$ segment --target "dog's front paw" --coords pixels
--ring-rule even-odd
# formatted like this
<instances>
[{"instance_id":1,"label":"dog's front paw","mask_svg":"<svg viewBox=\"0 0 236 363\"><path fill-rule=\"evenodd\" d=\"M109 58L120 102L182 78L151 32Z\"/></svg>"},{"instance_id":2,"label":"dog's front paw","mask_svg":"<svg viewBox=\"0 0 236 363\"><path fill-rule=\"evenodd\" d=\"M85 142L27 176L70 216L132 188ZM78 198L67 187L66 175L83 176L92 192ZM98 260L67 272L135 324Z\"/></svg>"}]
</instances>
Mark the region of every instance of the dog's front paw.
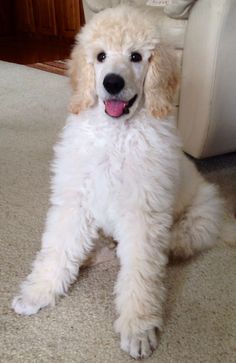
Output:
<instances>
[{"instance_id":1,"label":"dog's front paw","mask_svg":"<svg viewBox=\"0 0 236 363\"><path fill-rule=\"evenodd\" d=\"M158 342L157 333L155 328L144 331L143 333L137 335L129 336L122 334L121 335L121 349L130 354L133 358L137 359L148 358L157 347L158 346Z\"/></svg>"},{"instance_id":2,"label":"dog's front paw","mask_svg":"<svg viewBox=\"0 0 236 363\"><path fill-rule=\"evenodd\" d=\"M129 354L136 359L140 359L149 357L152 353L158 346L158 335L157 337L158 330L154 322L153 326L149 319L146 322L144 318L140 320L135 318L130 320L127 316L120 316L115 323L115 328L116 332L120 334L121 342L121 349Z\"/></svg>"},{"instance_id":3,"label":"dog's front paw","mask_svg":"<svg viewBox=\"0 0 236 363\"><path fill-rule=\"evenodd\" d=\"M14 298L12 304L12 308L17 314L26 315L30 315L35 314L41 309L49 305L55 305L55 295L52 291L51 287L46 283L36 283L28 279L22 285L20 294Z\"/></svg>"},{"instance_id":4,"label":"dog's front paw","mask_svg":"<svg viewBox=\"0 0 236 363\"><path fill-rule=\"evenodd\" d=\"M35 314L42 308L41 304L33 303L24 298L23 295L19 295L14 298L12 304L12 308L17 314L24 315L31 315Z\"/></svg>"}]
</instances>

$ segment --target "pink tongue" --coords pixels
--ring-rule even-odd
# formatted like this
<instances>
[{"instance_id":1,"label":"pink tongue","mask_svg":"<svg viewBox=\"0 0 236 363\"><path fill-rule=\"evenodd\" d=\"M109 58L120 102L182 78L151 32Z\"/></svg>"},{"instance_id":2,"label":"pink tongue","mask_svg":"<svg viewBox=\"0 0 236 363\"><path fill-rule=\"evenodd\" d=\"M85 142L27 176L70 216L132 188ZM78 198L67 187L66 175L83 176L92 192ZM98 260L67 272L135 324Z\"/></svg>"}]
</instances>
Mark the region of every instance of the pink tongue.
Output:
<instances>
[{"instance_id":1,"label":"pink tongue","mask_svg":"<svg viewBox=\"0 0 236 363\"><path fill-rule=\"evenodd\" d=\"M105 109L107 113L108 114L113 117L118 117L122 115L125 107L127 106L127 102L119 100L109 100L105 101Z\"/></svg>"}]
</instances>

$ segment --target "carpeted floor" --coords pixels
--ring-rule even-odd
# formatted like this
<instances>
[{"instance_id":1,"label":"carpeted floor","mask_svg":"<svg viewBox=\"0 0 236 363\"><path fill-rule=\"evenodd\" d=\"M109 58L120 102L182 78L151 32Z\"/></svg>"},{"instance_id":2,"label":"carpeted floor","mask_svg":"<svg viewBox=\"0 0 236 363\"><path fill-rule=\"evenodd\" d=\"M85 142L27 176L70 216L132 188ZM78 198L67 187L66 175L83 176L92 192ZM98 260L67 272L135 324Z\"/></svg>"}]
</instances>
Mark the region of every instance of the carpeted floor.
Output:
<instances>
[{"instance_id":1,"label":"carpeted floor","mask_svg":"<svg viewBox=\"0 0 236 363\"><path fill-rule=\"evenodd\" d=\"M66 297L54 308L45 309L35 316L27 317L17 316L10 308L12 298L18 289L18 285L30 270L31 263L40 245L40 238L48 205L49 187L49 164L52 157L52 147L64 122L69 95L68 78L22 66L0 62L0 168L0 279L0 362L33 363L31 362L125 363L134 362L126 354L120 351L118 338L112 329L115 316L113 300L113 288L119 266L115 259L84 270ZM220 245L210 251L188 262L169 266L166 280L168 295L165 312L165 329L161 337L159 349L145 362L178 363L235 363L236 356L236 249ZM217 183L225 197L230 208L236 210L236 154L197 163L208 178Z\"/></svg>"}]
</instances>

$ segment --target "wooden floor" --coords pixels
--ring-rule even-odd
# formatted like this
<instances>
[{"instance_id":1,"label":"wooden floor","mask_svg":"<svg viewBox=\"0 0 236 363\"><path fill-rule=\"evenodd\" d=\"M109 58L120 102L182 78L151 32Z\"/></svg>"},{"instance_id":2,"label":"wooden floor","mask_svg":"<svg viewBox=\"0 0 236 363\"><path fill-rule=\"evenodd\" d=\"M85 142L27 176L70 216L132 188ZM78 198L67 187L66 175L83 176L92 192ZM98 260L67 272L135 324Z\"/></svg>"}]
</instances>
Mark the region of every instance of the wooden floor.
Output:
<instances>
[{"instance_id":1,"label":"wooden floor","mask_svg":"<svg viewBox=\"0 0 236 363\"><path fill-rule=\"evenodd\" d=\"M11 37L9 38L0 38L0 60L22 64L26 65L33 64L39 62L45 62L57 60L63 60L68 58L70 54L72 46L72 40L71 42L63 40L53 39L36 39L17 37Z\"/></svg>"}]
</instances>

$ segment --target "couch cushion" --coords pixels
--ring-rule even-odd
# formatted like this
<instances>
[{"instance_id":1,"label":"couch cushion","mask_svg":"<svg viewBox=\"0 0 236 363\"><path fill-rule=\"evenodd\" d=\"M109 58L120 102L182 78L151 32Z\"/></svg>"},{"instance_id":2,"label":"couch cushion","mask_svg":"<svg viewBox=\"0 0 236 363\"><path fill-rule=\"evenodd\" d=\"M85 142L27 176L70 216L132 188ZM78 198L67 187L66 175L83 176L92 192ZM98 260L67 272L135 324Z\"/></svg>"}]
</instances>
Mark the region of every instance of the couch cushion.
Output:
<instances>
[{"instance_id":1,"label":"couch cushion","mask_svg":"<svg viewBox=\"0 0 236 363\"><path fill-rule=\"evenodd\" d=\"M151 11L155 14L160 16L159 20L157 21L157 25L159 26L161 33L162 37L166 42L174 47L174 48L179 49L183 49L184 45L185 33L187 25L187 20L181 20L173 19L164 14L164 12L162 8L155 8Z\"/></svg>"},{"instance_id":2,"label":"couch cushion","mask_svg":"<svg viewBox=\"0 0 236 363\"><path fill-rule=\"evenodd\" d=\"M187 19L188 17L192 7L197 0L174 0L176 1L169 3L171 4L166 5L164 10L166 14L170 16L171 17L178 19Z\"/></svg>"}]
</instances>

